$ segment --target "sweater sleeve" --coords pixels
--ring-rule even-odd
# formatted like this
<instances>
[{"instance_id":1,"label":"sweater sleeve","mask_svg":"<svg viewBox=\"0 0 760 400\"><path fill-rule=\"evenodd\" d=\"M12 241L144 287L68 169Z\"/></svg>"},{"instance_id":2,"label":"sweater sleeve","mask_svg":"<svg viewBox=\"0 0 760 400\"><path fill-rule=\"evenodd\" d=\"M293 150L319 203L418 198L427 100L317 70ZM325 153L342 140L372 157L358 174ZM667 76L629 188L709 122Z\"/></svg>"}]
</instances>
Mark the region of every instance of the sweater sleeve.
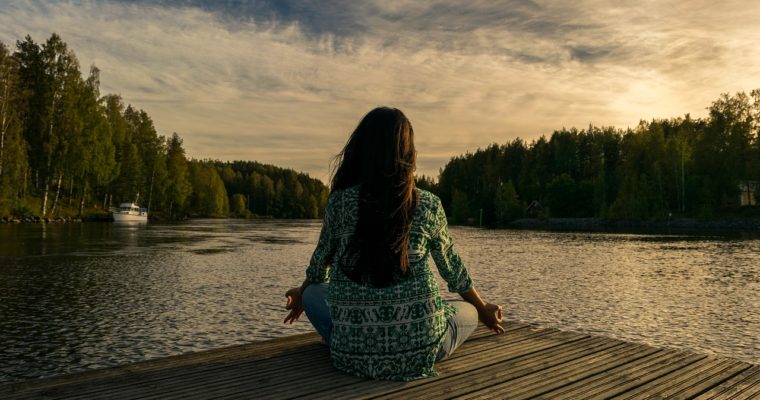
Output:
<instances>
[{"instance_id":1,"label":"sweater sleeve","mask_svg":"<svg viewBox=\"0 0 760 400\"><path fill-rule=\"evenodd\" d=\"M463 293L469 291L473 285L473 281L459 256L453 248L453 242L449 234L445 212L439 199L436 198L435 204L433 229L432 229L430 242L430 251L437 268L442 278L447 282L449 291L455 293Z\"/></svg>"},{"instance_id":2,"label":"sweater sleeve","mask_svg":"<svg viewBox=\"0 0 760 400\"><path fill-rule=\"evenodd\" d=\"M332 231L330 223L332 218L332 196L328 199L328 203L325 210L325 214L319 238L318 243L312 255L309 265L306 270L306 279L311 283L323 283L329 281L329 269L335 249L335 242L332 236Z\"/></svg>"}]
</instances>

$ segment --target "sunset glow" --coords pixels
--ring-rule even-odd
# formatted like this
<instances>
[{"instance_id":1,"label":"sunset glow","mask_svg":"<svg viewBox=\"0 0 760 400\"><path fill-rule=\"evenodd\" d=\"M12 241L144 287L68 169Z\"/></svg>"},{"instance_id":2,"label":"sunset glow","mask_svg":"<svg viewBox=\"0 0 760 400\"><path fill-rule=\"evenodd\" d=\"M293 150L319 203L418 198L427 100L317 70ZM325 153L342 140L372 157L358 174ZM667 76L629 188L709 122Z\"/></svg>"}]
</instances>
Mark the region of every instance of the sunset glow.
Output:
<instances>
[{"instance_id":1,"label":"sunset glow","mask_svg":"<svg viewBox=\"0 0 760 400\"><path fill-rule=\"evenodd\" d=\"M9 0L0 5L0 40L10 47L28 34L39 43L56 31L75 50L84 71L93 63L102 70L102 93L118 93L129 103L148 112L162 135L181 134L190 157L226 160L256 160L301 170L325 181L329 164L363 114L376 105L399 106L414 123L419 155L418 172L435 176L449 158L495 142L504 143L518 137L531 140L559 128L592 124L624 128L636 125L640 119L667 118L681 115L706 116L706 107L723 92L749 91L760 86L760 64L755 45L760 42L760 3L739 1L577 1L473 1L469 2L347 1L339 4L310 1L259 1L215 2L199 0L93 1L50 2L26 0Z\"/></svg>"}]
</instances>

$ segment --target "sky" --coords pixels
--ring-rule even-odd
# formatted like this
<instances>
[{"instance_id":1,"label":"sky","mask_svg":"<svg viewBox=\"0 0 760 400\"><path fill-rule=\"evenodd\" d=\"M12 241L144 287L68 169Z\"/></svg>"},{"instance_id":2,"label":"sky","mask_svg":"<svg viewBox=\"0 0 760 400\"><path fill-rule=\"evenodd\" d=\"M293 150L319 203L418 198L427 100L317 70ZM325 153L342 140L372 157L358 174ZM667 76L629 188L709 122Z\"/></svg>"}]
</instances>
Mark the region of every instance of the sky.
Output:
<instances>
[{"instance_id":1,"label":"sky","mask_svg":"<svg viewBox=\"0 0 760 400\"><path fill-rule=\"evenodd\" d=\"M119 93L126 102L149 113L161 135L181 134L189 157L225 160L255 160L302 171L327 182L331 158L338 153L363 115L379 104L401 108L413 124L418 155L418 173L436 177L449 158L519 137L529 141L563 127L612 126L620 128L635 127L641 119L707 116L705 108L721 94L760 88L760 1L678 0L607 1L457 0L310 0L292 1L221 0L61 1L0 0L0 41L11 47L27 34L40 43L56 31L76 53L84 72L94 63L101 71L101 93Z\"/></svg>"}]
</instances>

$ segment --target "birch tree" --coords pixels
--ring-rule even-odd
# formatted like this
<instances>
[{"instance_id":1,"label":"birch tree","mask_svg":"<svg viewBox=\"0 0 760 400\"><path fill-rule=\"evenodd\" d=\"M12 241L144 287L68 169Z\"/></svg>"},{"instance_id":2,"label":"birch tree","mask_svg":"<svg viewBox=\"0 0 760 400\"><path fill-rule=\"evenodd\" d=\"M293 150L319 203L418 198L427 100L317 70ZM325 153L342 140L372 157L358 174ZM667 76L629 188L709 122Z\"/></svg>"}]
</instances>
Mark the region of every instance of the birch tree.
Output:
<instances>
[{"instance_id":1,"label":"birch tree","mask_svg":"<svg viewBox=\"0 0 760 400\"><path fill-rule=\"evenodd\" d=\"M24 118L24 135L30 146L29 153L30 163L35 170L35 184L42 187L41 215L46 217L49 192L54 179L61 179L63 157L61 157L61 151L66 149L67 144L62 141L62 124L69 122L72 116L71 104L71 91L76 89L72 83L81 78L77 59L58 35L54 33L42 46L38 45L28 36L22 41L17 42L17 51L15 55L19 63L19 74L26 97L26 112Z\"/></svg>"},{"instance_id":2,"label":"birch tree","mask_svg":"<svg viewBox=\"0 0 760 400\"><path fill-rule=\"evenodd\" d=\"M5 139L8 133L11 121L11 100L14 95L17 77L17 70L15 61L13 60L4 43L0 42L0 177L3 173Z\"/></svg>"},{"instance_id":3,"label":"birch tree","mask_svg":"<svg viewBox=\"0 0 760 400\"><path fill-rule=\"evenodd\" d=\"M7 201L12 206L17 202L18 194L22 189L22 181L26 173L27 167L26 144L21 134L21 122L19 116L20 96L19 89L18 64L4 44L0 41L0 203Z\"/></svg>"}]
</instances>

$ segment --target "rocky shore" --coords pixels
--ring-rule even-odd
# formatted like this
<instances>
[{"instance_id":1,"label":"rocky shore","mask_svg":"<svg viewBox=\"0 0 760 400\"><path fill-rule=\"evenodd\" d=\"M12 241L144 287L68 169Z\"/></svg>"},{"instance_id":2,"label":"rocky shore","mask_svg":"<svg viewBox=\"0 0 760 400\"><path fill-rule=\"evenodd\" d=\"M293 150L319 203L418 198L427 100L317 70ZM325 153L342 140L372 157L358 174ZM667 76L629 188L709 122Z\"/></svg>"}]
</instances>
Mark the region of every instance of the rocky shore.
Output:
<instances>
[{"instance_id":1,"label":"rocky shore","mask_svg":"<svg viewBox=\"0 0 760 400\"><path fill-rule=\"evenodd\" d=\"M0 217L0 224L10 224L33 223L49 223L53 224L58 223L70 223L93 222L105 222L114 220L110 215L89 215L82 217L51 217L41 218L37 216L29 217Z\"/></svg>"},{"instance_id":2,"label":"rocky shore","mask_svg":"<svg viewBox=\"0 0 760 400\"><path fill-rule=\"evenodd\" d=\"M4 217L0 218L0 224L4 224L35 223L59 223L82 222L82 218L61 217L47 218L42 218L35 216L33 217Z\"/></svg>"}]
</instances>

